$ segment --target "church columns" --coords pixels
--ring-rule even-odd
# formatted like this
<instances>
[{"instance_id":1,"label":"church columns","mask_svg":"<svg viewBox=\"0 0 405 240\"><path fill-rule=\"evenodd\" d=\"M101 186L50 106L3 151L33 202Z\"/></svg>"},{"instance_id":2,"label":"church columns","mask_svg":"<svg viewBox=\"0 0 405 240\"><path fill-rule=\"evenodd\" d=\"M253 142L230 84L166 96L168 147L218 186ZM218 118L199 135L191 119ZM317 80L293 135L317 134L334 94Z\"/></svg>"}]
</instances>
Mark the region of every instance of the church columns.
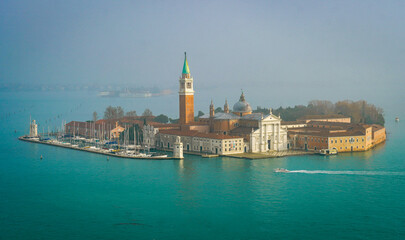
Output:
<instances>
[{"instance_id":1,"label":"church columns","mask_svg":"<svg viewBox=\"0 0 405 240\"><path fill-rule=\"evenodd\" d=\"M274 150L275 142L275 132L276 128L275 130L275 124L272 124L272 138L271 142L272 150Z\"/></svg>"},{"instance_id":2,"label":"church columns","mask_svg":"<svg viewBox=\"0 0 405 240\"><path fill-rule=\"evenodd\" d=\"M259 140L260 138L259 143L259 151L262 152L263 150L263 125L260 121L260 131Z\"/></svg>"},{"instance_id":3,"label":"church columns","mask_svg":"<svg viewBox=\"0 0 405 240\"><path fill-rule=\"evenodd\" d=\"M280 138L280 130L281 124L279 121L278 128L278 141L277 148L278 152L280 149L280 141L281 143Z\"/></svg>"}]
</instances>

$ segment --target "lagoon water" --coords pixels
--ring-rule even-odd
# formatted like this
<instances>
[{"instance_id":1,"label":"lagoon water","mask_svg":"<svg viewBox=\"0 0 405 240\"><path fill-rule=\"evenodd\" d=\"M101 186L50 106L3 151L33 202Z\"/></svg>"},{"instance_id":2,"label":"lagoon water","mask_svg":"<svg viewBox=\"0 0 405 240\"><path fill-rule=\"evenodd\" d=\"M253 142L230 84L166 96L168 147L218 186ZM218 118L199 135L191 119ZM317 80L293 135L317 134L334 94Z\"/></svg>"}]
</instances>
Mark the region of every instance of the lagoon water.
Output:
<instances>
[{"instance_id":1,"label":"lagoon water","mask_svg":"<svg viewBox=\"0 0 405 240\"><path fill-rule=\"evenodd\" d=\"M141 112L146 105L156 112L177 111L177 96L169 96L152 99L104 99L96 97L94 93L30 93L24 92L4 93L0 95L1 137L0 152L0 239L7 239L333 239L405 239L405 127L403 122L394 123L396 107L385 103L388 140L385 144L365 153L351 153L328 157L320 156L300 156L284 158L251 160L227 158L228 157L206 159L196 156L188 156L182 161L154 161L111 158L108 162L105 156L49 146L18 141L17 136L27 133L30 115L40 123L40 131L60 126L62 120L89 120L94 109L100 114L107 105L122 105L128 111L132 107ZM273 168L285 168L295 171L290 173L274 173Z\"/></svg>"}]
</instances>

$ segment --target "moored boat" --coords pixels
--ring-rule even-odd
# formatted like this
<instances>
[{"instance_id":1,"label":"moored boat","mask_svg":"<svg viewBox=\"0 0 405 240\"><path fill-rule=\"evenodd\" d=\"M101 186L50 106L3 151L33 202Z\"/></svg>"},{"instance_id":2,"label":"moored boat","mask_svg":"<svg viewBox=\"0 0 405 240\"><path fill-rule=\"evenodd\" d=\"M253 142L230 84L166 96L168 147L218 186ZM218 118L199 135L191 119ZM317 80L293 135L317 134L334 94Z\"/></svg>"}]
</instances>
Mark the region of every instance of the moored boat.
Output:
<instances>
[{"instance_id":1,"label":"moored boat","mask_svg":"<svg viewBox=\"0 0 405 240\"><path fill-rule=\"evenodd\" d=\"M339 152L337 152L336 148L331 148L333 149L321 149L318 153L321 155L335 155Z\"/></svg>"}]
</instances>

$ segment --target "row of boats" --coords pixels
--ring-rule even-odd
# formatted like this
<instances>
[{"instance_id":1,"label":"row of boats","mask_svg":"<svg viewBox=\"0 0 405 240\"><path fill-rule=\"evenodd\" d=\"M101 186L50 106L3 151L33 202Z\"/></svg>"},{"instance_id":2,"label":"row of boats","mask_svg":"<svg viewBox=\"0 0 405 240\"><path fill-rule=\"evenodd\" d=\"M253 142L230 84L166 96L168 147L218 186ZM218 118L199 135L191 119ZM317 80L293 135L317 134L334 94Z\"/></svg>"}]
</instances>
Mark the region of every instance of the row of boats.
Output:
<instances>
[{"instance_id":1,"label":"row of boats","mask_svg":"<svg viewBox=\"0 0 405 240\"><path fill-rule=\"evenodd\" d=\"M52 139L48 138L44 139L29 137L23 137L22 140L27 140L33 142L45 143L47 144L64 147L80 150L83 150L91 152L101 153L109 155L113 154L121 157L138 158L168 158L168 155L154 152L141 152L141 146L126 146L126 148L121 148L117 145L101 144L103 143L96 144L93 142L94 145L86 145L85 143L89 144L92 141L81 139L75 139L76 141L71 142L61 141L57 139Z\"/></svg>"}]
</instances>

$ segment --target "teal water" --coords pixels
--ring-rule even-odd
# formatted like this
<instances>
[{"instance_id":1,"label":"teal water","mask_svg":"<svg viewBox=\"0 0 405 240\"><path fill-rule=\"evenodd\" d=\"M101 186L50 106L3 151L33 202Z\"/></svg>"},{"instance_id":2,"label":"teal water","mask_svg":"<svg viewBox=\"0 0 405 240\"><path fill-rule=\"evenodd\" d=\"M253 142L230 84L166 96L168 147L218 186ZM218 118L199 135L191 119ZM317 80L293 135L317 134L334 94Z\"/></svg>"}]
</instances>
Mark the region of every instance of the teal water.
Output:
<instances>
[{"instance_id":1,"label":"teal water","mask_svg":"<svg viewBox=\"0 0 405 240\"><path fill-rule=\"evenodd\" d=\"M60 119L53 118L61 113L65 120L88 120L95 109L100 113L105 106L121 104L127 109L131 107L139 109L146 105L156 111L176 111L177 96L152 99L100 99L89 94L57 93L0 93L1 116L0 173L0 239L243 239L405 239L405 233L405 136L404 122L397 123L393 121L396 107L389 104L383 105L386 111L388 142L366 153L342 154L330 157L316 156L305 156L271 159L250 160L226 158L203 159L196 156L188 156L182 161L153 161L112 158L107 162L105 156L49 146L18 141L16 137L28 131L29 114L39 121L43 129L45 119L51 127L60 126ZM273 168L285 168L297 171L292 173L273 173Z\"/></svg>"}]
</instances>

